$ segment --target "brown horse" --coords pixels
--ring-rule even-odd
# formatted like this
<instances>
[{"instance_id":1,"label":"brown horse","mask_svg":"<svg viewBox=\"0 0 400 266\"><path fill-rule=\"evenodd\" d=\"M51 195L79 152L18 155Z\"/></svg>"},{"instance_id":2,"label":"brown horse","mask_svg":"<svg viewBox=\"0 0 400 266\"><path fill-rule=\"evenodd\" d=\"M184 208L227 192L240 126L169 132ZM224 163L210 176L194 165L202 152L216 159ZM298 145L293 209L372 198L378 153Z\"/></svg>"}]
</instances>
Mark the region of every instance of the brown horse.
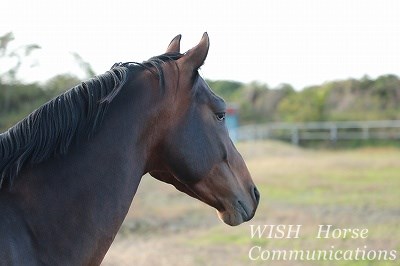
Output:
<instances>
[{"instance_id":1,"label":"brown horse","mask_svg":"<svg viewBox=\"0 0 400 266\"><path fill-rule=\"evenodd\" d=\"M128 210L142 176L148 172L157 179L174 185L177 189L214 207L223 221L230 225L237 225L253 217L259 201L259 195L242 158L230 140L224 121L226 108L224 101L213 93L198 72L208 53L209 39L205 32L199 44L184 54L180 53L180 34L173 39L165 54L150 59L142 63L116 63L111 70L73 88L42 106L0 136L0 265L99 265L110 246Z\"/></svg>"}]
</instances>

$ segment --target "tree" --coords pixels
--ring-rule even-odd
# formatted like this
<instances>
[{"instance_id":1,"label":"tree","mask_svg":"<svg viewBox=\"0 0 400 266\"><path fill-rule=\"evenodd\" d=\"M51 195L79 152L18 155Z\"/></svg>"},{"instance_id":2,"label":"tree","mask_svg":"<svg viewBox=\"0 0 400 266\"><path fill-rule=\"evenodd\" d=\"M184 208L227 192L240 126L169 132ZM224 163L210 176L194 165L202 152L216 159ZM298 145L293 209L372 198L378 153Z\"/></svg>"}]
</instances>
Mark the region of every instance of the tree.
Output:
<instances>
[{"instance_id":1,"label":"tree","mask_svg":"<svg viewBox=\"0 0 400 266\"><path fill-rule=\"evenodd\" d=\"M291 93L281 101L277 109L279 115L281 120L289 122L325 121L325 102L327 93L329 89L319 86L313 86L303 89L303 91Z\"/></svg>"},{"instance_id":2,"label":"tree","mask_svg":"<svg viewBox=\"0 0 400 266\"><path fill-rule=\"evenodd\" d=\"M66 73L67 74L60 74L55 76L51 78L45 83L44 88L53 96L55 96L66 91L74 86L78 85L81 81L74 75Z\"/></svg>"},{"instance_id":3,"label":"tree","mask_svg":"<svg viewBox=\"0 0 400 266\"><path fill-rule=\"evenodd\" d=\"M216 81L207 80L207 82L214 92L228 102L234 101L237 96L237 92L240 91L240 90L243 85L241 82L233 81L220 80Z\"/></svg>"},{"instance_id":4,"label":"tree","mask_svg":"<svg viewBox=\"0 0 400 266\"><path fill-rule=\"evenodd\" d=\"M14 34L11 32L9 32L0 37L0 60L4 61L11 62L11 66L5 67L6 70L0 70L0 81L5 81L9 83L16 82L16 75L22 64L24 59L32 54L32 52L36 50L42 48L36 44L31 44L20 46L16 48L12 49L10 47L10 43L15 40Z\"/></svg>"},{"instance_id":5,"label":"tree","mask_svg":"<svg viewBox=\"0 0 400 266\"><path fill-rule=\"evenodd\" d=\"M81 57L78 53L74 52L73 51L72 56L73 56L75 60L83 71L84 71L87 78L90 78L96 75L96 74L91 65Z\"/></svg>"},{"instance_id":6,"label":"tree","mask_svg":"<svg viewBox=\"0 0 400 266\"><path fill-rule=\"evenodd\" d=\"M7 112L10 102L11 90L12 86L7 86L3 83L7 83L8 85L18 83L16 78L18 71L22 65L23 61L26 57L30 56L33 51L42 48L36 44L32 44L24 45L10 50L10 44L15 38L13 32L9 32L0 37L0 66L3 65L5 70L0 70L0 86L3 91L4 89L4 96L3 100L2 109L0 109L0 112ZM6 67L9 63L12 65Z\"/></svg>"}]
</instances>

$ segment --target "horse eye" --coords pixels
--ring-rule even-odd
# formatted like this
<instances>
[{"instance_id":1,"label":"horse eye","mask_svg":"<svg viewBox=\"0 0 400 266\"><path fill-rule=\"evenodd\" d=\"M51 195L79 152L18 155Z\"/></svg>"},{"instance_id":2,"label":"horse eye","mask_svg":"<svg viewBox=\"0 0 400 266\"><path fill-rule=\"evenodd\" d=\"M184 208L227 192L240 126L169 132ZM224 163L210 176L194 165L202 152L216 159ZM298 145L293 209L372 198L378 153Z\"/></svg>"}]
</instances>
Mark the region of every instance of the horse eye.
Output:
<instances>
[{"instance_id":1,"label":"horse eye","mask_svg":"<svg viewBox=\"0 0 400 266\"><path fill-rule=\"evenodd\" d=\"M215 114L218 121L222 121L225 120L226 113L224 112L220 113L217 113Z\"/></svg>"}]
</instances>

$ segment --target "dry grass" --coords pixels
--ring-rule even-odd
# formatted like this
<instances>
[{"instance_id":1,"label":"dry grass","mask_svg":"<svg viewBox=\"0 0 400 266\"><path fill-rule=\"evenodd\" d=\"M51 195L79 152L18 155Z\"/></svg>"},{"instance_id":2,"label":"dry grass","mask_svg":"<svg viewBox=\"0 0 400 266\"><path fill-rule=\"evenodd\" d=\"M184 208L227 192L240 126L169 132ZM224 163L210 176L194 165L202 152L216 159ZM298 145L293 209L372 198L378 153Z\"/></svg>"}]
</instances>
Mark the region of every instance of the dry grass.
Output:
<instances>
[{"instance_id":1,"label":"dry grass","mask_svg":"<svg viewBox=\"0 0 400 266\"><path fill-rule=\"evenodd\" d=\"M313 151L301 149L279 143L267 142L239 144L239 148L245 159L256 183L261 191L261 202L257 213L252 221L237 227L229 227L221 223L211 208L148 176L144 177L129 213L116 239L102 265L344 265L398 265L400 254L400 193L400 150L385 148L374 148L345 151ZM343 250L361 248L365 245L370 249L397 250L397 261L348 261L326 262L282 261L250 261L248 257L249 248L257 244L264 249L329 249L331 245ZM302 229L300 239L251 239L249 224L261 225L268 224L302 224ZM332 224L336 227L369 228L368 239L335 239L323 240L314 238L319 224Z\"/></svg>"}]
</instances>

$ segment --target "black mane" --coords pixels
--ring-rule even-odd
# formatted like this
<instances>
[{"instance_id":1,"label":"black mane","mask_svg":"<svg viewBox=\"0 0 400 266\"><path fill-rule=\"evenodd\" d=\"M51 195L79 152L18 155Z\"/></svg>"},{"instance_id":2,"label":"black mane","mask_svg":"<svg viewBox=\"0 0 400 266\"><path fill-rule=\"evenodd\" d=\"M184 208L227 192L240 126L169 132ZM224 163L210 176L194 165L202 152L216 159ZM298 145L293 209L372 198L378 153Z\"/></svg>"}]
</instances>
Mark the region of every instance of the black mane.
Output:
<instances>
[{"instance_id":1,"label":"black mane","mask_svg":"<svg viewBox=\"0 0 400 266\"><path fill-rule=\"evenodd\" d=\"M129 75L141 70L146 69L158 76L160 83L160 87L164 88L164 74L162 68L164 62L176 60L183 55L178 53L172 53L154 57L142 63L130 62L116 64L108 71L76 86L40 107L8 130L0 135L0 189L5 182L11 185L14 177L17 176L22 167L27 164L36 164L44 161L52 156L66 154L71 145L81 139L90 138L99 129L110 102L114 99L126 82Z\"/></svg>"}]
</instances>

